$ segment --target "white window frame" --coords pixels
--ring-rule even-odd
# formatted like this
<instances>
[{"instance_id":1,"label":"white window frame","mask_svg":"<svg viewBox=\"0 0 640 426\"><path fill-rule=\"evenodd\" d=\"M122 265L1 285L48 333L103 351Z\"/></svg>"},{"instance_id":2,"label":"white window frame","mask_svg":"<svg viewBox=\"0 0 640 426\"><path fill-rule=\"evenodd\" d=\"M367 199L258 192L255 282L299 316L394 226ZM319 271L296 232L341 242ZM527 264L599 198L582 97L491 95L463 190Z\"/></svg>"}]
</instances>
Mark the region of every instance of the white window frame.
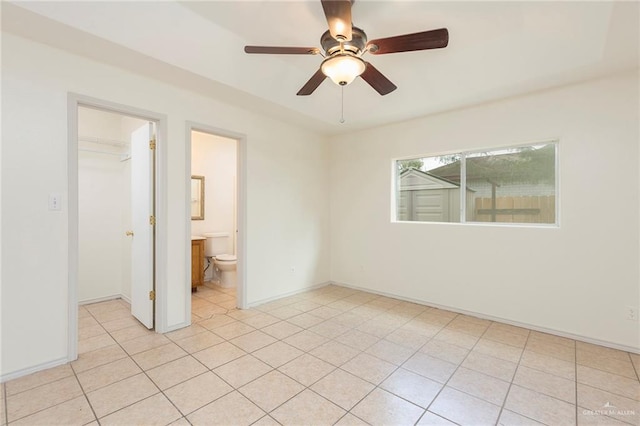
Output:
<instances>
[{"instance_id":1,"label":"white window frame","mask_svg":"<svg viewBox=\"0 0 640 426\"><path fill-rule=\"evenodd\" d=\"M560 142L559 138L555 138L535 142L471 149L398 157L391 160L392 181L391 190L391 222L402 224L457 225L495 226L506 227L521 227L560 228L560 185L559 160ZM554 185L555 201L555 223L524 223L502 222L485 222L467 221L466 214L466 191L460 191L460 222L416 221L398 220L399 176L397 163L400 161L433 157L452 155L459 155L461 164L460 177L460 187L466 187L466 158L471 155L488 151L498 151L504 149L514 149L531 146L542 145L554 145L555 151L554 155L555 179Z\"/></svg>"}]
</instances>

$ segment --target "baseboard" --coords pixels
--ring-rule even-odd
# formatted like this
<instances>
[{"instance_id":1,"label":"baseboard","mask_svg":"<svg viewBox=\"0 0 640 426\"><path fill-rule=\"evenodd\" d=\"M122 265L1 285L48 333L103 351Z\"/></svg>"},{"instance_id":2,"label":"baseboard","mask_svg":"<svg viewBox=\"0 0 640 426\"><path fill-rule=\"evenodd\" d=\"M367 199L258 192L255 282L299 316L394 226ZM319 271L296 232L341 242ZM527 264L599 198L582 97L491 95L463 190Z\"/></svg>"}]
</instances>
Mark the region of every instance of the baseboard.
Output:
<instances>
[{"instance_id":1,"label":"baseboard","mask_svg":"<svg viewBox=\"0 0 640 426\"><path fill-rule=\"evenodd\" d=\"M330 281L326 281L326 282L315 284L311 286L285 293L275 296L248 303L246 308L252 308L269 302L288 297L309 291L324 287L333 283Z\"/></svg>"},{"instance_id":2,"label":"baseboard","mask_svg":"<svg viewBox=\"0 0 640 426\"><path fill-rule=\"evenodd\" d=\"M70 361L65 357L34 366L12 372L6 374L0 375L0 383L4 383L4 382L44 370L63 365Z\"/></svg>"},{"instance_id":3,"label":"baseboard","mask_svg":"<svg viewBox=\"0 0 640 426\"><path fill-rule=\"evenodd\" d=\"M177 330L187 327L191 325L191 322L189 321L185 321L185 322L175 325L169 326L168 325L167 330L162 333L163 334L171 332Z\"/></svg>"},{"instance_id":4,"label":"baseboard","mask_svg":"<svg viewBox=\"0 0 640 426\"><path fill-rule=\"evenodd\" d=\"M331 281L329 284L380 295L400 300L402 300L457 313L502 323L541 332L593 344L637 354L640 354L640 348L615 343L557 330L506 319L502 318L461 309L449 306L436 304L422 300L403 297L395 294L378 291L345 283Z\"/></svg>"},{"instance_id":5,"label":"baseboard","mask_svg":"<svg viewBox=\"0 0 640 426\"><path fill-rule=\"evenodd\" d=\"M113 300L122 299L126 301L126 302L130 304L130 298L122 294L117 294L113 295L96 298L90 299L86 299L78 302L79 305L85 305L103 302Z\"/></svg>"}]
</instances>

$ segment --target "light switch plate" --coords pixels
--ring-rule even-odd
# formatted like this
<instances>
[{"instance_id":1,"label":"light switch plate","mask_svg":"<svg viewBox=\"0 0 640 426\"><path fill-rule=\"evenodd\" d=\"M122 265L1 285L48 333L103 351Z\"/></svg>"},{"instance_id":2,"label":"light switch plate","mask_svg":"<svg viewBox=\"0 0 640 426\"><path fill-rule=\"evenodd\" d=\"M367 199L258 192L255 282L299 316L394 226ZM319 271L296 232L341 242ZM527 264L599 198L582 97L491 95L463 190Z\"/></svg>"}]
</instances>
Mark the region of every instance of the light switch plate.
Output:
<instances>
[{"instance_id":1,"label":"light switch plate","mask_svg":"<svg viewBox=\"0 0 640 426\"><path fill-rule=\"evenodd\" d=\"M61 210L61 195L57 193L50 193L49 196L48 202L49 210L53 211L57 211Z\"/></svg>"}]
</instances>

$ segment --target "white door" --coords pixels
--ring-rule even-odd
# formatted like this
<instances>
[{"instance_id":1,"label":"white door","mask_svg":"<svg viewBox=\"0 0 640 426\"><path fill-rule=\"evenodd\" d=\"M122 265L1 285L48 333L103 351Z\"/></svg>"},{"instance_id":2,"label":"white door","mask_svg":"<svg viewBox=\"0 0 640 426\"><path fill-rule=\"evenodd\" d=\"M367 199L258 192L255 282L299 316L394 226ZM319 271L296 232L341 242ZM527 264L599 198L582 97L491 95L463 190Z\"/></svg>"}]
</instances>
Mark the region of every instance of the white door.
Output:
<instances>
[{"instance_id":1,"label":"white door","mask_svg":"<svg viewBox=\"0 0 640 426\"><path fill-rule=\"evenodd\" d=\"M151 295L154 288L154 225L151 220L154 216L154 151L149 144L153 137L153 123L147 123L132 133L131 138L131 207L133 235L132 242L132 254L131 269L132 273L131 290L131 314L149 329L154 328L154 301Z\"/></svg>"}]
</instances>

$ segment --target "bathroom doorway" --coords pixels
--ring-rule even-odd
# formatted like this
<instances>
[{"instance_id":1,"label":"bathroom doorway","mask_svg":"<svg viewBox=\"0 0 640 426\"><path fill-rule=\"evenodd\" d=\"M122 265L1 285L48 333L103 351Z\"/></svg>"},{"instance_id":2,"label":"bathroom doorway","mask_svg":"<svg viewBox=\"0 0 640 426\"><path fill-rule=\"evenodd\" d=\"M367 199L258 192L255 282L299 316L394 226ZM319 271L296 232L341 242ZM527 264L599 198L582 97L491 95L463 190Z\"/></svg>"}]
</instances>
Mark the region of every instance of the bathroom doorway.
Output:
<instances>
[{"instance_id":1,"label":"bathroom doorway","mask_svg":"<svg viewBox=\"0 0 640 426\"><path fill-rule=\"evenodd\" d=\"M154 329L155 291L154 271L155 267L155 122L103 109L78 106L78 250L78 301L81 306L97 302L122 299L128 303L114 306L120 308L128 306L132 316L149 329Z\"/></svg>"},{"instance_id":2,"label":"bathroom doorway","mask_svg":"<svg viewBox=\"0 0 640 426\"><path fill-rule=\"evenodd\" d=\"M245 308L244 257L243 231L244 227L243 167L244 137L239 135L194 124L188 124L188 194L189 234L191 240L188 244L188 259L192 296L191 305L192 321L199 321L221 312L221 307L227 309Z\"/></svg>"}]
</instances>

